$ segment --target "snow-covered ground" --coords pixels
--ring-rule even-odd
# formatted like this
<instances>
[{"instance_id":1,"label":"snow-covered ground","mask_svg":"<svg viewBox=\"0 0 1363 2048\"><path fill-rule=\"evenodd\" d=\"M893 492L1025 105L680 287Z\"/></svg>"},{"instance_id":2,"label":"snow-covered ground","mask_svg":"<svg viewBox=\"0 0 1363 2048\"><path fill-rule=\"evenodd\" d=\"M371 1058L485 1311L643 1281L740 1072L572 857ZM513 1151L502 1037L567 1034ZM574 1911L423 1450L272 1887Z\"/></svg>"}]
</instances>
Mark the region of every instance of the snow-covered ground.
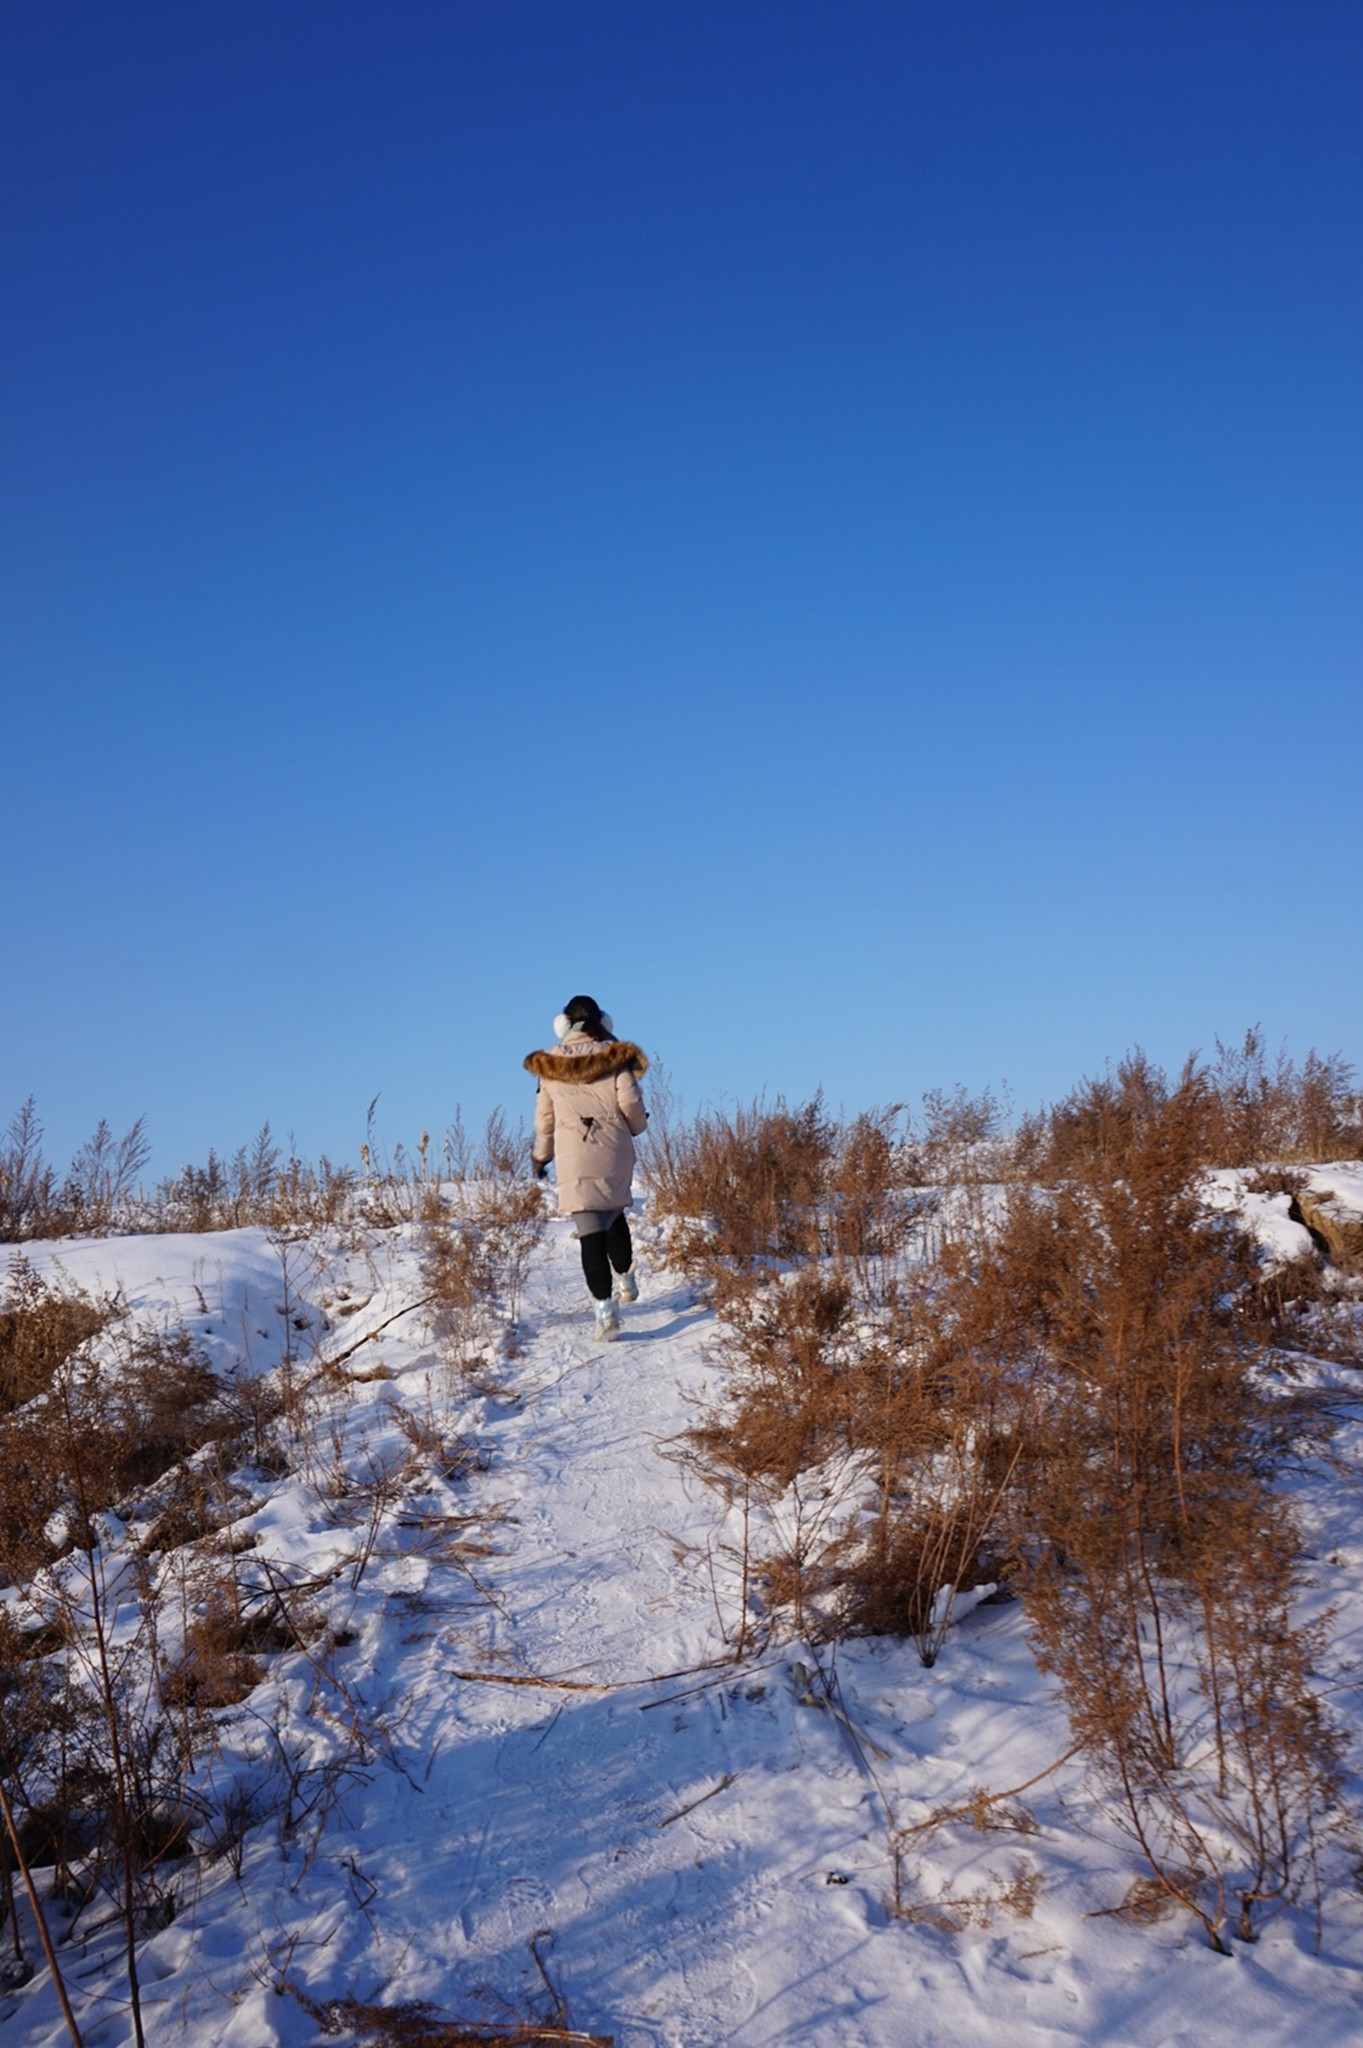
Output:
<instances>
[{"instance_id":1,"label":"snow-covered ground","mask_svg":"<svg viewBox=\"0 0 1363 2048\"><path fill-rule=\"evenodd\" d=\"M160 2048L313 2043L318 2027L287 1986L314 1999L429 2000L450 2014L544 2013L547 1973L575 2025L629 2048L968 2048L1195 2048L1343 2047L1363 2039L1363 1898L1346 1876L1330 1878L1319 1953L1309 1906L1284 1911L1254 1944L1221 1958L1182 1917L1140 1925L1113 1915L1139 1870L1092 1798L1016 1604L983 1602L960 1616L931 1671L905 1642L870 1639L821 1649L775 1637L737 1663L737 1526L677 1452L679 1438L720 1385L713 1318L641 1242L642 1297L614 1346L595 1341L573 1241L556 1221L534 1255L516 1355L478 1388L451 1382L416 1309L423 1287L410 1231L320 1262L257 1231L27 1247L34 1264L94 1291L120 1286L134 1312L189 1327L221 1370L269 1368L283 1344L346 1358L333 1388L313 1393L306 1454L291 1472L241 1474L240 1569L305 1580L342 1648L277 1655L251 1698L219 1714L219 1752L200 1761L200 1789L220 1803L233 1784L259 1804L237 1875L227 1857L182 1879L174 1921L140 1950L149 2038ZM1348 1408L1335 1447L1347 1469L1309 1468L1296 1483L1312 1556L1308 1610L1334 1609L1324 1681L1332 1710L1356 1726L1363 1697L1363 1546L1356 1487L1363 1437ZM121 2048L133 2039L115 1927L85 1925L62 1956L87 2048ZM7 2048L36 2048L68 2039L46 1971L0 2001ZM891 1834L979 1790L1007 1793L1002 1826L951 1823L913 1838L894 1915ZM847 1718L810 1701L795 1664L834 1678ZM285 1838L279 1820L292 1773L297 1825ZM1349 1748L1350 1794L1358 1795L1363 1743ZM1320 1367L1350 1400L1358 1375ZM119 1529L110 1522L104 1567L116 1572ZM455 1436L475 1454L454 1470Z\"/></svg>"}]
</instances>

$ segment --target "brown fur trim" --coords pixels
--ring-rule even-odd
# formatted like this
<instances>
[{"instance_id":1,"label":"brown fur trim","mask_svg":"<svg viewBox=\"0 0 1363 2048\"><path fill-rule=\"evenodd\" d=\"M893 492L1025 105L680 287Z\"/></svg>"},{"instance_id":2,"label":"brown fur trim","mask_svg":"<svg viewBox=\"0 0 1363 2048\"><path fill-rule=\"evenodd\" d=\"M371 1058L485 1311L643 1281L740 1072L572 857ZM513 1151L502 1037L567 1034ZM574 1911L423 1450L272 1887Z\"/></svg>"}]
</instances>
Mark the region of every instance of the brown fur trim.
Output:
<instances>
[{"instance_id":1,"label":"brown fur trim","mask_svg":"<svg viewBox=\"0 0 1363 2048\"><path fill-rule=\"evenodd\" d=\"M648 1070L648 1060L640 1048L630 1041L615 1041L588 1052L572 1053L556 1050L535 1051L525 1058L524 1067L540 1079L562 1083L587 1085L631 1069L639 1077Z\"/></svg>"}]
</instances>

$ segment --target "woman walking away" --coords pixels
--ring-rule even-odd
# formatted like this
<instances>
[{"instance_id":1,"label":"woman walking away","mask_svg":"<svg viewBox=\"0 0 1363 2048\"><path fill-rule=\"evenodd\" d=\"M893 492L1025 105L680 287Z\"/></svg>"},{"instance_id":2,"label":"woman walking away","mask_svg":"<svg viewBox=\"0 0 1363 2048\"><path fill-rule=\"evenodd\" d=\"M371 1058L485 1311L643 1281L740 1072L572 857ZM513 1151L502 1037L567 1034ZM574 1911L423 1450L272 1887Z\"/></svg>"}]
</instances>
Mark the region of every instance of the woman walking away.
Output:
<instances>
[{"instance_id":1,"label":"woman walking away","mask_svg":"<svg viewBox=\"0 0 1363 2048\"><path fill-rule=\"evenodd\" d=\"M619 1302L638 1299L631 1236L625 1212L632 1204L633 1140L645 1130L647 1115L638 1083L649 1063L638 1045L614 1037L611 1021L591 997L576 996L553 1022L558 1049L532 1052L523 1063L538 1079L533 1148L534 1172L542 1178L551 1159L556 1161L559 1211L571 1217L580 1247L584 1277L595 1302L596 1330L601 1339L612 1340L619 1335Z\"/></svg>"}]
</instances>

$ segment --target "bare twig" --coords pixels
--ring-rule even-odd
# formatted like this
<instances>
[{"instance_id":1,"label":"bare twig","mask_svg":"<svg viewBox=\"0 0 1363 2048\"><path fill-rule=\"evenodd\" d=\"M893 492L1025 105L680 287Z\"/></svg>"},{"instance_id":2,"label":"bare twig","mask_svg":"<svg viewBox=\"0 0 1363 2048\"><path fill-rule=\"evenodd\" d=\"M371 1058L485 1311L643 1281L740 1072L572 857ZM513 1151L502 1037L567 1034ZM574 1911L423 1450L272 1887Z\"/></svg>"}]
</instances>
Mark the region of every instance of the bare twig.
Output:
<instances>
[{"instance_id":1,"label":"bare twig","mask_svg":"<svg viewBox=\"0 0 1363 2048\"><path fill-rule=\"evenodd\" d=\"M659 1829L663 1829L693 1811L699 1806L721 1793L736 1781L739 1773L733 1772L727 1774L712 1788L662 1820L657 1823Z\"/></svg>"},{"instance_id":2,"label":"bare twig","mask_svg":"<svg viewBox=\"0 0 1363 2048\"><path fill-rule=\"evenodd\" d=\"M18 1832L10 1803L2 1780L0 1780L0 1808L15 1859L28 1893L40 1939L67 2026L76 2048L83 2048L82 2037L72 2011L44 1912Z\"/></svg>"}]
</instances>

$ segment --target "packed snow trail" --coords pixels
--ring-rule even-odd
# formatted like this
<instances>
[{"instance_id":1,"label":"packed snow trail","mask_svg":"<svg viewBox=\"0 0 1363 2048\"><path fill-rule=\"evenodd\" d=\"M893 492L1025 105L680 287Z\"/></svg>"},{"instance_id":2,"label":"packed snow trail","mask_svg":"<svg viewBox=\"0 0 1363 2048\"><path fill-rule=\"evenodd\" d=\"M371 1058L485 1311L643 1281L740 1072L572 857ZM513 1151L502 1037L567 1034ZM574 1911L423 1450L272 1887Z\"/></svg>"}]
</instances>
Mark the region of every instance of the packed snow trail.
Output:
<instances>
[{"instance_id":1,"label":"packed snow trail","mask_svg":"<svg viewBox=\"0 0 1363 2048\"><path fill-rule=\"evenodd\" d=\"M981 1606L959 1620L931 1672L902 1641L844 1643L835 1662L849 1725L801 1701L792 1666L829 1666L830 1651L780 1638L734 1665L739 1580L720 1500L675 1453L679 1437L723 1384L713 1317L640 1243L643 1293L614 1345L596 1340L573 1239L556 1222L533 1258L515 1356L481 1389L451 1383L418 1314L387 1320L423 1292L412 1234L313 1276L307 1314L350 1314L325 1348L351 1351L330 1415L315 1426L312 1464L272 1481L257 1473L237 1532L298 1573L332 1574L326 1614L343 1639L332 1684L304 1656L282 1656L249 1702L224 1713L215 1782L278 1788L278 1757L336 1767L330 1800L283 1837L274 1810L247 1837L240 1882L219 1862L142 1952L150 2039L179 2048L301 2048L319 2037L294 1988L319 2003L346 1993L388 2004L423 1999L456 2016L543 2014L546 1968L577 2029L613 2036L618 2048L998 2048L1268 2048L1296 2040L1309 2005L1315 2048L1342 2048L1363 2030L1363 1936L1357 1907L1331 1900L1325 1953L1313 1956L1308 1913L1284 1914L1254 1947L1220 1959L1181 1921L1141 1928L1110 1916L1136 1872L1121 1846L1097 1830L1076 1769L1038 1783L1019 1832L952 1827L921 1836L903 1871L907 1919L893 1917L890 1827L1042 1775L1069 1747L1068 1725L1035 1666L1017 1605ZM202 1239L131 1239L39 1251L88 1285L117 1277L132 1303L187 1322L223 1366L249 1332L258 1367L279 1347L280 1284L261 1232ZM388 1469L410 1447L409 1428L449 1425L476 1451L479 1470L429 1477L394 1499L362 1560L367 1495L325 1471L333 1453L352 1475ZM89 2048L125 2048L132 2038L116 1951L107 1932L76 1944L68 1965ZM0 2002L6 2044L52 2048L66 2036L42 1978ZM1363 1557L1344 1551L1325 1596L1344 1600L1340 1630L1363 1617Z\"/></svg>"}]
</instances>

